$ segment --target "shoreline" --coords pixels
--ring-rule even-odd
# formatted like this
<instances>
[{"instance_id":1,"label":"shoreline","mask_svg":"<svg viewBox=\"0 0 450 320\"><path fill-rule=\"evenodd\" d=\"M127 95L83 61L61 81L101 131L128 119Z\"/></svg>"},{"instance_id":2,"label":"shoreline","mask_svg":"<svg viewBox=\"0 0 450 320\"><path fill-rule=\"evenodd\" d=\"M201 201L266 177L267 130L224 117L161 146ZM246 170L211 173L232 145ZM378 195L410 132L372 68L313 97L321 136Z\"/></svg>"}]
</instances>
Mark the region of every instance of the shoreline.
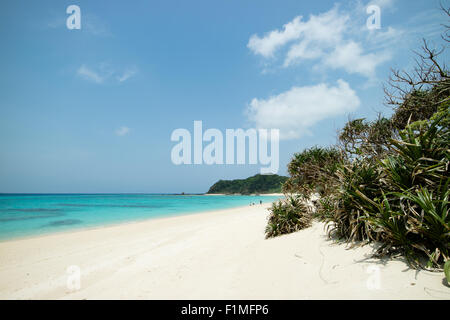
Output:
<instances>
[{"instance_id":1,"label":"shoreline","mask_svg":"<svg viewBox=\"0 0 450 320\"><path fill-rule=\"evenodd\" d=\"M15 237L8 239L0 239L0 244L8 242L26 240L34 240L32 239L47 237L55 235L62 235L70 233L77 233L87 231L92 231L106 229L104 228L116 227L124 225L128 225L144 223L151 221L170 219L181 217L198 215L202 215L214 213L220 211L236 209L242 209L248 207L248 205L240 206L229 208L213 210L197 211L178 213L171 214L164 216L159 216L127 221L106 223L102 225L88 226L82 227L66 230L54 231L40 234L20 236Z\"/></svg>"},{"instance_id":2,"label":"shoreline","mask_svg":"<svg viewBox=\"0 0 450 320\"><path fill-rule=\"evenodd\" d=\"M285 195L282 193L270 193L252 194L242 194L238 193L234 194L218 193L205 193L204 196L277 196L282 197Z\"/></svg>"},{"instance_id":3,"label":"shoreline","mask_svg":"<svg viewBox=\"0 0 450 320\"><path fill-rule=\"evenodd\" d=\"M323 223L315 222L312 227L290 234L265 240L264 234L270 203L239 207L116 225L93 229L59 233L25 239L0 242L0 299L337 299L450 299L450 290L442 285L443 274L408 269L406 264L400 259L374 259L370 257L372 250L370 246L349 249L343 244L337 244L326 237ZM75 290L66 285L72 274L67 272L74 266L80 269L80 289ZM375 276L374 270L379 270L379 288Z\"/></svg>"},{"instance_id":4,"label":"shoreline","mask_svg":"<svg viewBox=\"0 0 450 320\"><path fill-rule=\"evenodd\" d=\"M142 218L142 219L129 220L125 221L113 222L103 224L78 227L73 229L63 230L58 230L46 232L20 236L14 236L10 238L0 239L0 244L11 241L32 239L37 238L44 237L52 235L63 234L82 231L101 229L111 227L130 224L139 223L145 222L153 220L176 218L177 217L212 213L218 211L233 209L244 208L248 207L250 205L241 205L221 209L217 209L211 210L207 209L199 211L185 211L176 213L172 213L159 216ZM283 196L278 194L265 194L261 196ZM215 196L220 194L209 194ZM270 201L271 204L274 201Z\"/></svg>"}]
</instances>

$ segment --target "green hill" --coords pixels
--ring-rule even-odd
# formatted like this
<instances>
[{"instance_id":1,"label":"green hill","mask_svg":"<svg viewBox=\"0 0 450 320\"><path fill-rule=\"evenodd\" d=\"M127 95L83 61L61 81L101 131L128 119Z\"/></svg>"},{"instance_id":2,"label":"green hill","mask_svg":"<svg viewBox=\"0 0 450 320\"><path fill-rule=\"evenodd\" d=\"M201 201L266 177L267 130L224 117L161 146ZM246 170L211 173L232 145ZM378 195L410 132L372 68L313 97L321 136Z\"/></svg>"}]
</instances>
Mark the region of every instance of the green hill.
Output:
<instances>
[{"instance_id":1,"label":"green hill","mask_svg":"<svg viewBox=\"0 0 450 320\"><path fill-rule=\"evenodd\" d=\"M280 193L282 184L289 178L277 175L265 175L257 174L253 176L246 179L224 180L220 180L211 186L207 193L209 194L214 193L232 194L236 193L243 194L248 194L275 193Z\"/></svg>"}]
</instances>

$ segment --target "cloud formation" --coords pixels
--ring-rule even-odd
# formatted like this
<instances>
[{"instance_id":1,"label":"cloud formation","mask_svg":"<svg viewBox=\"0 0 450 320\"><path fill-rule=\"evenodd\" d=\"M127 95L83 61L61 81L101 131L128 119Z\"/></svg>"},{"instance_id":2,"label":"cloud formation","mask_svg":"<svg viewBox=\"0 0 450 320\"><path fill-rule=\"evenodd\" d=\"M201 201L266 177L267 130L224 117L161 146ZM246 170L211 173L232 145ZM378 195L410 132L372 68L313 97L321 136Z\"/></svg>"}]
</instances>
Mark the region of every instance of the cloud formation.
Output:
<instances>
[{"instance_id":1,"label":"cloud formation","mask_svg":"<svg viewBox=\"0 0 450 320\"><path fill-rule=\"evenodd\" d=\"M119 128L115 131L115 132L117 136L123 136L127 135L130 131L130 128L126 127L127 126L123 126Z\"/></svg>"},{"instance_id":2,"label":"cloud formation","mask_svg":"<svg viewBox=\"0 0 450 320\"><path fill-rule=\"evenodd\" d=\"M76 72L78 76L79 76L86 80L99 84L104 83L111 80L116 81L120 83L124 82L134 76L138 71L137 67L129 67L122 71L118 71L107 63L101 63L95 68L89 67L84 64L79 67Z\"/></svg>"},{"instance_id":3,"label":"cloud formation","mask_svg":"<svg viewBox=\"0 0 450 320\"><path fill-rule=\"evenodd\" d=\"M323 63L327 66L333 69L344 69L347 73L354 74L360 74L369 78L373 77L377 66L385 61L389 60L391 56L388 52L381 52L377 54L372 53L368 54L364 54L360 44L352 41L345 44L336 46L334 50L330 54L323 57Z\"/></svg>"},{"instance_id":4,"label":"cloud formation","mask_svg":"<svg viewBox=\"0 0 450 320\"><path fill-rule=\"evenodd\" d=\"M135 67L131 67L133 68L127 68L121 75L117 76L117 80L120 82L123 82L135 75L137 72L137 68Z\"/></svg>"},{"instance_id":5,"label":"cloud formation","mask_svg":"<svg viewBox=\"0 0 450 320\"><path fill-rule=\"evenodd\" d=\"M246 111L248 119L257 128L275 128L280 129L280 139L291 139L298 138L307 133L312 126L324 119L348 113L354 111L360 105L360 101L356 94L344 80L339 79L334 87L324 83L312 86L294 87L287 91L265 99L254 98L250 103Z\"/></svg>"},{"instance_id":6,"label":"cloud formation","mask_svg":"<svg viewBox=\"0 0 450 320\"><path fill-rule=\"evenodd\" d=\"M400 35L392 27L385 31L379 31L376 36L366 28L364 28L365 24L355 25L356 20L359 24L361 19L355 19L352 12L339 11L337 6L328 11L317 15L312 15L306 20L301 16L297 16L291 21L287 23L279 30L270 31L262 36L252 35L249 40L247 46L255 55L259 55L266 59L275 60L276 52L283 51L284 56L283 67L289 67L305 61L315 62L317 66L343 70L348 73L359 74L368 78L374 78L377 66L390 59L391 55L386 48L380 48L375 52L367 52L362 48L371 47L371 39L377 39L391 37ZM384 1L385 5L390 1ZM366 36L370 33L371 37Z\"/></svg>"},{"instance_id":7,"label":"cloud formation","mask_svg":"<svg viewBox=\"0 0 450 320\"><path fill-rule=\"evenodd\" d=\"M77 73L78 75L87 80L97 83L103 83L104 79L104 76L101 75L97 72L91 69L84 65L83 65L78 68Z\"/></svg>"}]
</instances>

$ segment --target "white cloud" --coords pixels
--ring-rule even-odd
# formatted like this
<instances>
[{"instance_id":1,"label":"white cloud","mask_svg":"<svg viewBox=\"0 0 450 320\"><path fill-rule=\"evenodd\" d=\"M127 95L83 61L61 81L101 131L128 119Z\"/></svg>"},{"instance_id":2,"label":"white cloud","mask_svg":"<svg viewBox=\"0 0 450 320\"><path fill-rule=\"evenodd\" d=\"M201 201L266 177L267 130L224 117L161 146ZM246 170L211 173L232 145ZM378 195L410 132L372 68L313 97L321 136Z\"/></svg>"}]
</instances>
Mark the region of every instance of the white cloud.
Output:
<instances>
[{"instance_id":1,"label":"white cloud","mask_svg":"<svg viewBox=\"0 0 450 320\"><path fill-rule=\"evenodd\" d=\"M383 30L377 30L373 29L368 33L366 38L367 42L367 47L372 51L377 51L398 45L398 41L403 38L404 41L406 34L407 33L403 30L389 26Z\"/></svg>"},{"instance_id":2,"label":"white cloud","mask_svg":"<svg viewBox=\"0 0 450 320\"><path fill-rule=\"evenodd\" d=\"M96 83L103 83L104 79L104 77L102 76L97 72L89 68L84 65L83 65L77 70L77 74L86 79L92 81Z\"/></svg>"},{"instance_id":3,"label":"white cloud","mask_svg":"<svg viewBox=\"0 0 450 320\"><path fill-rule=\"evenodd\" d=\"M286 56L284 63L285 67L290 65L303 59L317 59L321 57L326 53L325 50L342 42L343 33L346 27L346 24L349 19L348 15L339 15L338 10L335 8L325 13L316 16L311 15L309 20L303 23L303 32L298 42L291 46Z\"/></svg>"},{"instance_id":4,"label":"white cloud","mask_svg":"<svg viewBox=\"0 0 450 320\"><path fill-rule=\"evenodd\" d=\"M390 59L391 55L387 48L380 44L394 37L398 37L400 33L394 28L389 28L385 31L380 31L376 34L367 29L364 23L354 17L355 13L351 11L339 11L337 5L330 10L324 13L316 15L310 15L308 20L304 20L299 16L295 17L292 21L284 25L282 30L276 30L268 32L262 37L251 35L247 46L254 54L259 55L266 59L272 57L284 47L287 49L284 55L283 67L288 67L306 61L313 62L318 66L324 66L334 69L341 69L349 73L355 73L370 78L374 78L377 66ZM387 6L391 1L379 0L380 5ZM376 52L365 51L364 48L377 49Z\"/></svg>"},{"instance_id":5,"label":"white cloud","mask_svg":"<svg viewBox=\"0 0 450 320\"><path fill-rule=\"evenodd\" d=\"M351 74L358 73L369 78L375 74L376 67L383 62L389 60L391 56L386 52L382 52L379 54L364 54L360 44L351 41L342 45L338 45L330 54L323 58L323 62L329 67L333 69L341 68Z\"/></svg>"},{"instance_id":6,"label":"white cloud","mask_svg":"<svg viewBox=\"0 0 450 320\"><path fill-rule=\"evenodd\" d=\"M128 134L130 132L130 128L126 127L127 126L123 126L119 128L115 131L116 135L120 136L124 136Z\"/></svg>"},{"instance_id":7,"label":"white cloud","mask_svg":"<svg viewBox=\"0 0 450 320\"><path fill-rule=\"evenodd\" d=\"M132 68L128 68L124 71L122 75L116 77L119 82L123 82L127 80L133 76L137 73L137 69L134 67Z\"/></svg>"},{"instance_id":8,"label":"white cloud","mask_svg":"<svg viewBox=\"0 0 450 320\"><path fill-rule=\"evenodd\" d=\"M254 98L250 103L247 109L247 116L249 121L254 124L256 128L276 128L280 129L280 139L291 139L298 138L309 131L311 127L321 120L354 111L360 105L360 101L354 90L352 90L347 82L339 79L336 86L330 86L325 83L318 84L313 86L293 87L289 90L278 95L263 99Z\"/></svg>"},{"instance_id":9,"label":"white cloud","mask_svg":"<svg viewBox=\"0 0 450 320\"><path fill-rule=\"evenodd\" d=\"M347 15L339 15L336 7L325 13L317 15L311 15L308 21L302 21L302 16L298 16L283 26L283 31L275 30L268 33L262 38L255 34L251 36L247 46L256 54L261 55L266 58L274 56L275 51L292 41L300 39L300 42L290 48L299 48L303 53L297 56L303 56L304 49L309 49L310 44L316 42L331 45L341 40L341 34L345 28L345 24L349 18ZM291 52L292 57L296 56L296 52Z\"/></svg>"},{"instance_id":10,"label":"white cloud","mask_svg":"<svg viewBox=\"0 0 450 320\"><path fill-rule=\"evenodd\" d=\"M118 71L114 68L108 63L102 62L96 68L88 67L84 64L78 68L76 73L83 78L90 81L100 84L110 80L116 81L120 83L124 82L134 76L139 70L135 67L129 67L122 71Z\"/></svg>"},{"instance_id":11,"label":"white cloud","mask_svg":"<svg viewBox=\"0 0 450 320\"><path fill-rule=\"evenodd\" d=\"M302 17L298 16L288 23L284 25L282 31L276 30L270 32L261 38L256 35L252 35L247 46L256 54L259 54L267 58L272 57L275 50L289 42L297 38L301 35L302 31L302 25L300 21Z\"/></svg>"}]
</instances>

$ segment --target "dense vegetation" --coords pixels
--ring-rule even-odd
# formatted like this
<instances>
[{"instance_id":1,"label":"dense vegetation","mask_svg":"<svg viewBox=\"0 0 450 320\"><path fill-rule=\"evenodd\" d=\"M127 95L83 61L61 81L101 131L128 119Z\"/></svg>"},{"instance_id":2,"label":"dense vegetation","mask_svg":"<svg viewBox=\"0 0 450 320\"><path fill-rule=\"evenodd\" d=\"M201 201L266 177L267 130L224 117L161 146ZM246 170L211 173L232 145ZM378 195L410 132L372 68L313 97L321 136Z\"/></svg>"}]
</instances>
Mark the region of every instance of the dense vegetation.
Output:
<instances>
[{"instance_id":1,"label":"dense vegetation","mask_svg":"<svg viewBox=\"0 0 450 320\"><path fill-rule=\"evenodd\" d=\"M287 181L287 177L276 175L265 175L257 174L253 176L246 179L226 180L220 180L211 187L207 193L240 194L250 194L273 193L280 193L281 191L282 184Z\"/></svg>"},{"instance_id":2,"label":"dense vegetation","mask_svg":"<svg viewBox=\"0 0 450 320\"><path fill-rule=\"evenodd\" d=\"M380 255L402 253L414 267L442 267L447 260L445 273L449 274L450 240L449 190L450 142L450 77L448 69L437 61L440 53L430 48L425 40L413 74L394 70L388 83L390 90L385 89L387 104L394 109L391 117L378 116L375 120L357 119L351 120L340 130L337 145L328 148L314 147L295 154L288 166L290 177L282 187L288 198L273 205L266 232L268 237L295 231L308 226L313 216L327 223L329 233L346 240L350 243L378 241L382 244L375 254ZM314 195L320 196L314 213L305 206L305 201L292 202L292 194L301 194L305 200ZM442 36L446 42L450 41L449 36Z\"/></svg>"},{"instance_id":3,"label":"dense vegetation","mask_svg":"<svg viewBox=\"0 0 450 320\"><path fill-rule=\"evenodd\" d=\"M312 222L312 211L310 206L308 206L306 199L300 195L288 195L285 199L274 202L270 209L271 213L269 217L265 232L266 232L266 238L273 237L288 233L294 232L310 226Z\"/></svg>"}]
</instances>

